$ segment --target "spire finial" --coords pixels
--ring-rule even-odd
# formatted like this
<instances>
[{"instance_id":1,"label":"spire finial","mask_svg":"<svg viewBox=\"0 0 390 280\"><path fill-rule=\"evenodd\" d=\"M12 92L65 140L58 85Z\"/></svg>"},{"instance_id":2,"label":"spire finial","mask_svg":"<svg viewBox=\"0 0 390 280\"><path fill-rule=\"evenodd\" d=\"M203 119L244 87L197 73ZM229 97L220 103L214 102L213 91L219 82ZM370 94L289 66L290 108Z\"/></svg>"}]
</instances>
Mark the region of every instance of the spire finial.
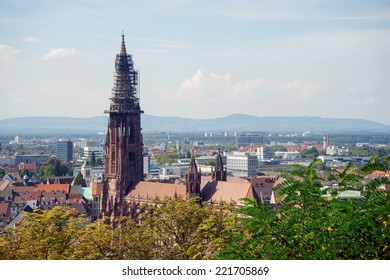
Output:
<instances>
[{"instance_id":1,"label":"spire finial","mask_svg":"<svg viewBox=\"0 0 390 280\"><path fill-rule=\"evenodd\" d=\"M122 38L121 49L120 54L124 55L126 54L126 50L124 38L125 37L124 32L123 30L122 33Z\"/></svg>"}]
</instances>

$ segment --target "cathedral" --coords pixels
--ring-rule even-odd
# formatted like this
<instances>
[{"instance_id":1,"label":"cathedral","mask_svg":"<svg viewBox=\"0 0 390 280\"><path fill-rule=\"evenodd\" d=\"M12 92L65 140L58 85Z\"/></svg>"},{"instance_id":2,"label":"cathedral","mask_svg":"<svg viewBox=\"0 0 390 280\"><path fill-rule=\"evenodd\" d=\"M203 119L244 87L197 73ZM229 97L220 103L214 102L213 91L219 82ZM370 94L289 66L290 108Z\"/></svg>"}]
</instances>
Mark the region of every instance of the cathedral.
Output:
<instances>
[{"instance_id":1,"label":"cathedral","mask_svg":"<svg viewBox=\"0 0 390 280\"><path fill-rule=\"evenodd\" d=\"M105 147L105 173L103 177L100 205L100 216L109 218L112 223L116 217L125 215L135 217L141 203L148 203L157 198L181 196L186 197L199 197L201 201L212 203L220 201L237 201L241 198L247 197L259 199L250 182L227 182L226 169L223 165L220 153L216 157L216 165L212 172L212 177L203 179L196 165L194 151L185 177L185 185L149 182L143 181L143 145L141 123L141 116L143 112L140 107L139 88L139 78L138 73L134 68L134 63L131 55L127 54L124 36L122 33L122 40L119 54L116 55L114 81L109 110L104 111L109 115Z\"/></svg>"}]
</instances>

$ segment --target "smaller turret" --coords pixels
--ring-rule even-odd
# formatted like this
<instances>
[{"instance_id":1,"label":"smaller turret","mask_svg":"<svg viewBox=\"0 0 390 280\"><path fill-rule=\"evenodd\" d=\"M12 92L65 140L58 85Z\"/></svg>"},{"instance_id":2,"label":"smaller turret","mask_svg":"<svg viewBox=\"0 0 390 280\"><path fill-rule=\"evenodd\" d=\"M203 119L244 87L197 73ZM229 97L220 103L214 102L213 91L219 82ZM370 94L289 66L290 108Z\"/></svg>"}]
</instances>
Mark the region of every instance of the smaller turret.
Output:
<instances>
[{"instance_id":1,"label":"smaller turret","mask_svg":"<svg viewBox=\"0 0 390 280\"><path fill-rule=\"evenodd\" d=\"M219 181L226 181L227 179L227 173L226 169L223 165L222 158L219 149L217 156L216 154L215 168L212 169L212 180Z\"/></svg>"},{"instance_id":2,"label":"smaller turret","mask_svg":"<svg viewBox=\"0 0 390 280\"><path fill-rule=\"evenodd\" d=\"M200 194L201 178L201 174L200 170L197 169L197 166L195 160L195 154L194 150L192 150L192 154L190 164L188 168L185 176L186 192L190 197L193 197L201 195Z\"/></svg>"}]
</instances>

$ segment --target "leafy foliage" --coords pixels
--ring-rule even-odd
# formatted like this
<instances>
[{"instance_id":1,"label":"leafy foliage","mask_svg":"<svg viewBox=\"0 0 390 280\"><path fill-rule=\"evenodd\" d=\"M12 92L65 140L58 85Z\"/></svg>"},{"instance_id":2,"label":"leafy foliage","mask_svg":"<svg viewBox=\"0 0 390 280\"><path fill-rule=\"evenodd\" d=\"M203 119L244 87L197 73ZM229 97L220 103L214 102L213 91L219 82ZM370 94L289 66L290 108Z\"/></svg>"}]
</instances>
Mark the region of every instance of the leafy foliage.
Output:
<instances>
[{"instance_id":1,"label":"leafy foliage","mask_svg":"<svg viewBox=\"0 0 390 280\"><path fill-rule=\"evenodd\" d=\"M148 205L145 212L142 217L143 225L152 230L155 250L155 259L209 259L214 257L216 251L229 237L228 233L232 231L234 227L234 219L231 206L220 204L213 207L201 206L194 197L188 200L180 198L158 200L155 205Z\"/></svg>"},{"instance_id":2,"label":"leafy foliage","mask_svg":"<svg viewBox=\"0 0 390 280\"><path fill-rule=\"evenodd\" d=\"M308 167L296 166L292 174L296 177L286 181L278 186L278 196L283 199L277 211L262 205L258 206L254 201L246 200L246 205L238 211L242 216L241 221L243 225L242 233L233 236L234 242L225 245L219 254L219 258L228 259L390 259L390 242L390 197L388 192L379 190L378 186L384 183L388 183L387 179L374 180L363 185L360 175L354 172L351 164L342 171L334 174L334 179L338 180L343 189L354 189L358 186L365 198L357 200L340 200L334 197L337 193L333 194L333 199L326 199L321 188L323 179L319 174L318 161L313 161Z\"/></svg>"},{"instance_id":3,"label":"leafy foliage","mask_svg":"<svg viewBox=\"0 0 390 280\"><path fill-rule=\"evenodd\" d=\"M62 162L54 158L51 158L48 160L42 165L37 168L36 174L40 179L44 181L48 179L49 178L56 176L63 176L71 173L71 166L67 163Z\"/></svg>"},{"instance_id":4,"label":"leafy foliage","mask_svg":"<svg viewBox=\"0 0 390 280\"><path fill-rule=\"evenodd\" d=\"M0 259L35 259L39 260L60 259L67 259L71 257L73 253L73 236L76 236L80 225L86 222L85 218L76 215L76 210L64 207L54 207L51 211L38 210L31 213L25 213L22 221L15 229L7 230L1 235L0 244Z\"/></svg>"},{"instance_id":5,"label":"leafy foliage","mask_svg":"<svg viewBox=\"0 0 390 280\"><path fill-rule=\"evenodd\" d=\"M87 187L85 179L84 180L83 176L80 171L79 171L74 180L73 185L77 186L86 187Z\"/></svg>"},{"instance_id":6,"label":"leafy foliage","mask_svg":"<svg viewBox=\"0 0 390 280\"><path fill-rule=\"evenodd\" d=\"M158 154L154 156L156 157L157 163L161 165L169 163L169 164L171 163L178 162L176 161L180 158L179 154Z\"/></svg>"},{"instance_id":7,"label":"leafy foliage","mask_svg":"<svg viewBox=\"0 0 390 280\"><path fill-rule=\"evenodd\" d=\"M309 158L314 159L318 157L319 156L319 152L315 147L311 147L313 148L307 149L301 152L301 156L304 158Z\"/></svg>"},{"instance_id":8,"label":"leafy foliage","mask_svg":"<svg viewBox=\"0 0 390 280\"><path fill-rule=\"evenodd\" d=\"M91 156L90 161L91 166L94 167L96 166L96 157L95 152L92 152Z\"/></svg>"},{"instance_id":9,"label":"leafy foliage","mask_svg":"<svg viewBox=\"0 0 390 280\"><path fill-rule=\"evenodd\" d=\"M225 242L230 241L230 233L236 231L237 224L233 210L231 205L219 204L212 206L202 206L193 199L178 198L157 200L153 205L144 206L141 222L137 223L127 217L121 217L116 220L117 226L113 229L103 219L90 223L85 217L77 216L74 210L66 207L56 207L51 210L38 210L32 213L26 213L22 222L14 228L4 231L0 236L0 259L83 259L87 260L100 259L210 259L215 258L216 254Z\"/></svg>"}]
</instances>

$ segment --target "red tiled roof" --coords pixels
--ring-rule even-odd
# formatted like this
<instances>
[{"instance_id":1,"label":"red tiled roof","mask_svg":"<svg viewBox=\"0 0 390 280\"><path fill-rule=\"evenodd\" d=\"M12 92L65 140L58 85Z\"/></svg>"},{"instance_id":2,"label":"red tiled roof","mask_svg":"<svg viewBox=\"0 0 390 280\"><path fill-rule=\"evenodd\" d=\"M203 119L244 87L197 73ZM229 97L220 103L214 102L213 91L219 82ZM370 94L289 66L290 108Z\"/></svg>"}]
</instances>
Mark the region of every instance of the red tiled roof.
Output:
<instances>
[{"instance_id":1,"label":"red tiled roof","mask_svg":"<svg viewBox=\"0 0 390 280\"><path fill-rule=\"evenodd\" d=\"M68 201L68 202L72 204L73 203L75 203L82 200L82 194L80 193L78 194L69 194Z\"/></svg>"},{"instance_id":2,"label":"red tiled roof","mask_svg":"<svg viewBox=\"0 0 390 280\"><path fill-rule=\"evenodd\" d=\"M186 194L186 186L177 184L160 183L150 182L141 181L134 186L131 190L127 196L127 198L134 199L138 199L145 200L152 199L157 197L161 198L170 197L174 197L175 195L184 197Z\"/></svg>"},{"instance_id":3,"label":"red tiled roof","mask_svg":"<svg viewBox=\"0 0 390 280\"><path fill-rule=\"evenodd\" d=\"M35 186L35 190L44 191L44 192L57 191L65 191L66 194L68 194L70 189L70 185L68 184L38 184Z\"/></svg>"},{"instance_id":4,"label":"red tiled roof","mask_svg":"<svg viewBox=\"0 0 390 280\"><path fill-rule=\"evenodd\" d=\"M27 192L26 195L26 201L31 200L37 200L39 201L41 197L41 192L39 191L34 191L30 192Z\"/></svg>"},{"instance_id":5,"label":"red tiled roof","mask_svg":"<svg viewBox=\"0 0 390 280\"><path fill-rule=\"evenodd\" d=\"M13 203L20 204L25 204L26 202L26 201L25 197L19 196L15 196L13 200L15 202Z\"/></svg>"},{"instance_id":6,"label":"red tiled roof","mask_svg":"<svg viewBox=\"0 0 390 280\"><path fill-rule=\"evenodd\" d=\"M3 203L0 203L0 216L9 216L9 203L5 202L1 202Z\"/></svg>"},{"instance_id":7,"label":"red tiled roof","mask_svg":"<svg viewBox=\"0 0 390 280\"><path fill-rule=\"evenodd\" d=\"M34 192L35 190L36 189L32 186L16 186L13 188L14 192L21 194L24 193L22 194L29 192Z\"/></svg>"},{"instance_id":8,"label":"red tiled roof","mask_svg":"<svg viewBox=\"0 0 390 280\"><path fill-rule=\"evenodd\" d=\"M251 183L247 182L246 183L242 182L210 181L204 187L201 191L201 196L204 201L213 202L217 202L222 201L229 202L233 201L237 204L241 204L240 199L245 198L253 198L257 199L257 195L252 188Z\"/></svg>"},{"instance_id":9,"label":"red tiled roof","mask_svg":"<svg viewBox=\"0 0 390 280\"><path fill-rule=\"evenodd\" d=\"M2 191L6 189L11 182L6 179L5 179L1 181L0 182L0 191Z\"/></svg>"}]
</instances>

